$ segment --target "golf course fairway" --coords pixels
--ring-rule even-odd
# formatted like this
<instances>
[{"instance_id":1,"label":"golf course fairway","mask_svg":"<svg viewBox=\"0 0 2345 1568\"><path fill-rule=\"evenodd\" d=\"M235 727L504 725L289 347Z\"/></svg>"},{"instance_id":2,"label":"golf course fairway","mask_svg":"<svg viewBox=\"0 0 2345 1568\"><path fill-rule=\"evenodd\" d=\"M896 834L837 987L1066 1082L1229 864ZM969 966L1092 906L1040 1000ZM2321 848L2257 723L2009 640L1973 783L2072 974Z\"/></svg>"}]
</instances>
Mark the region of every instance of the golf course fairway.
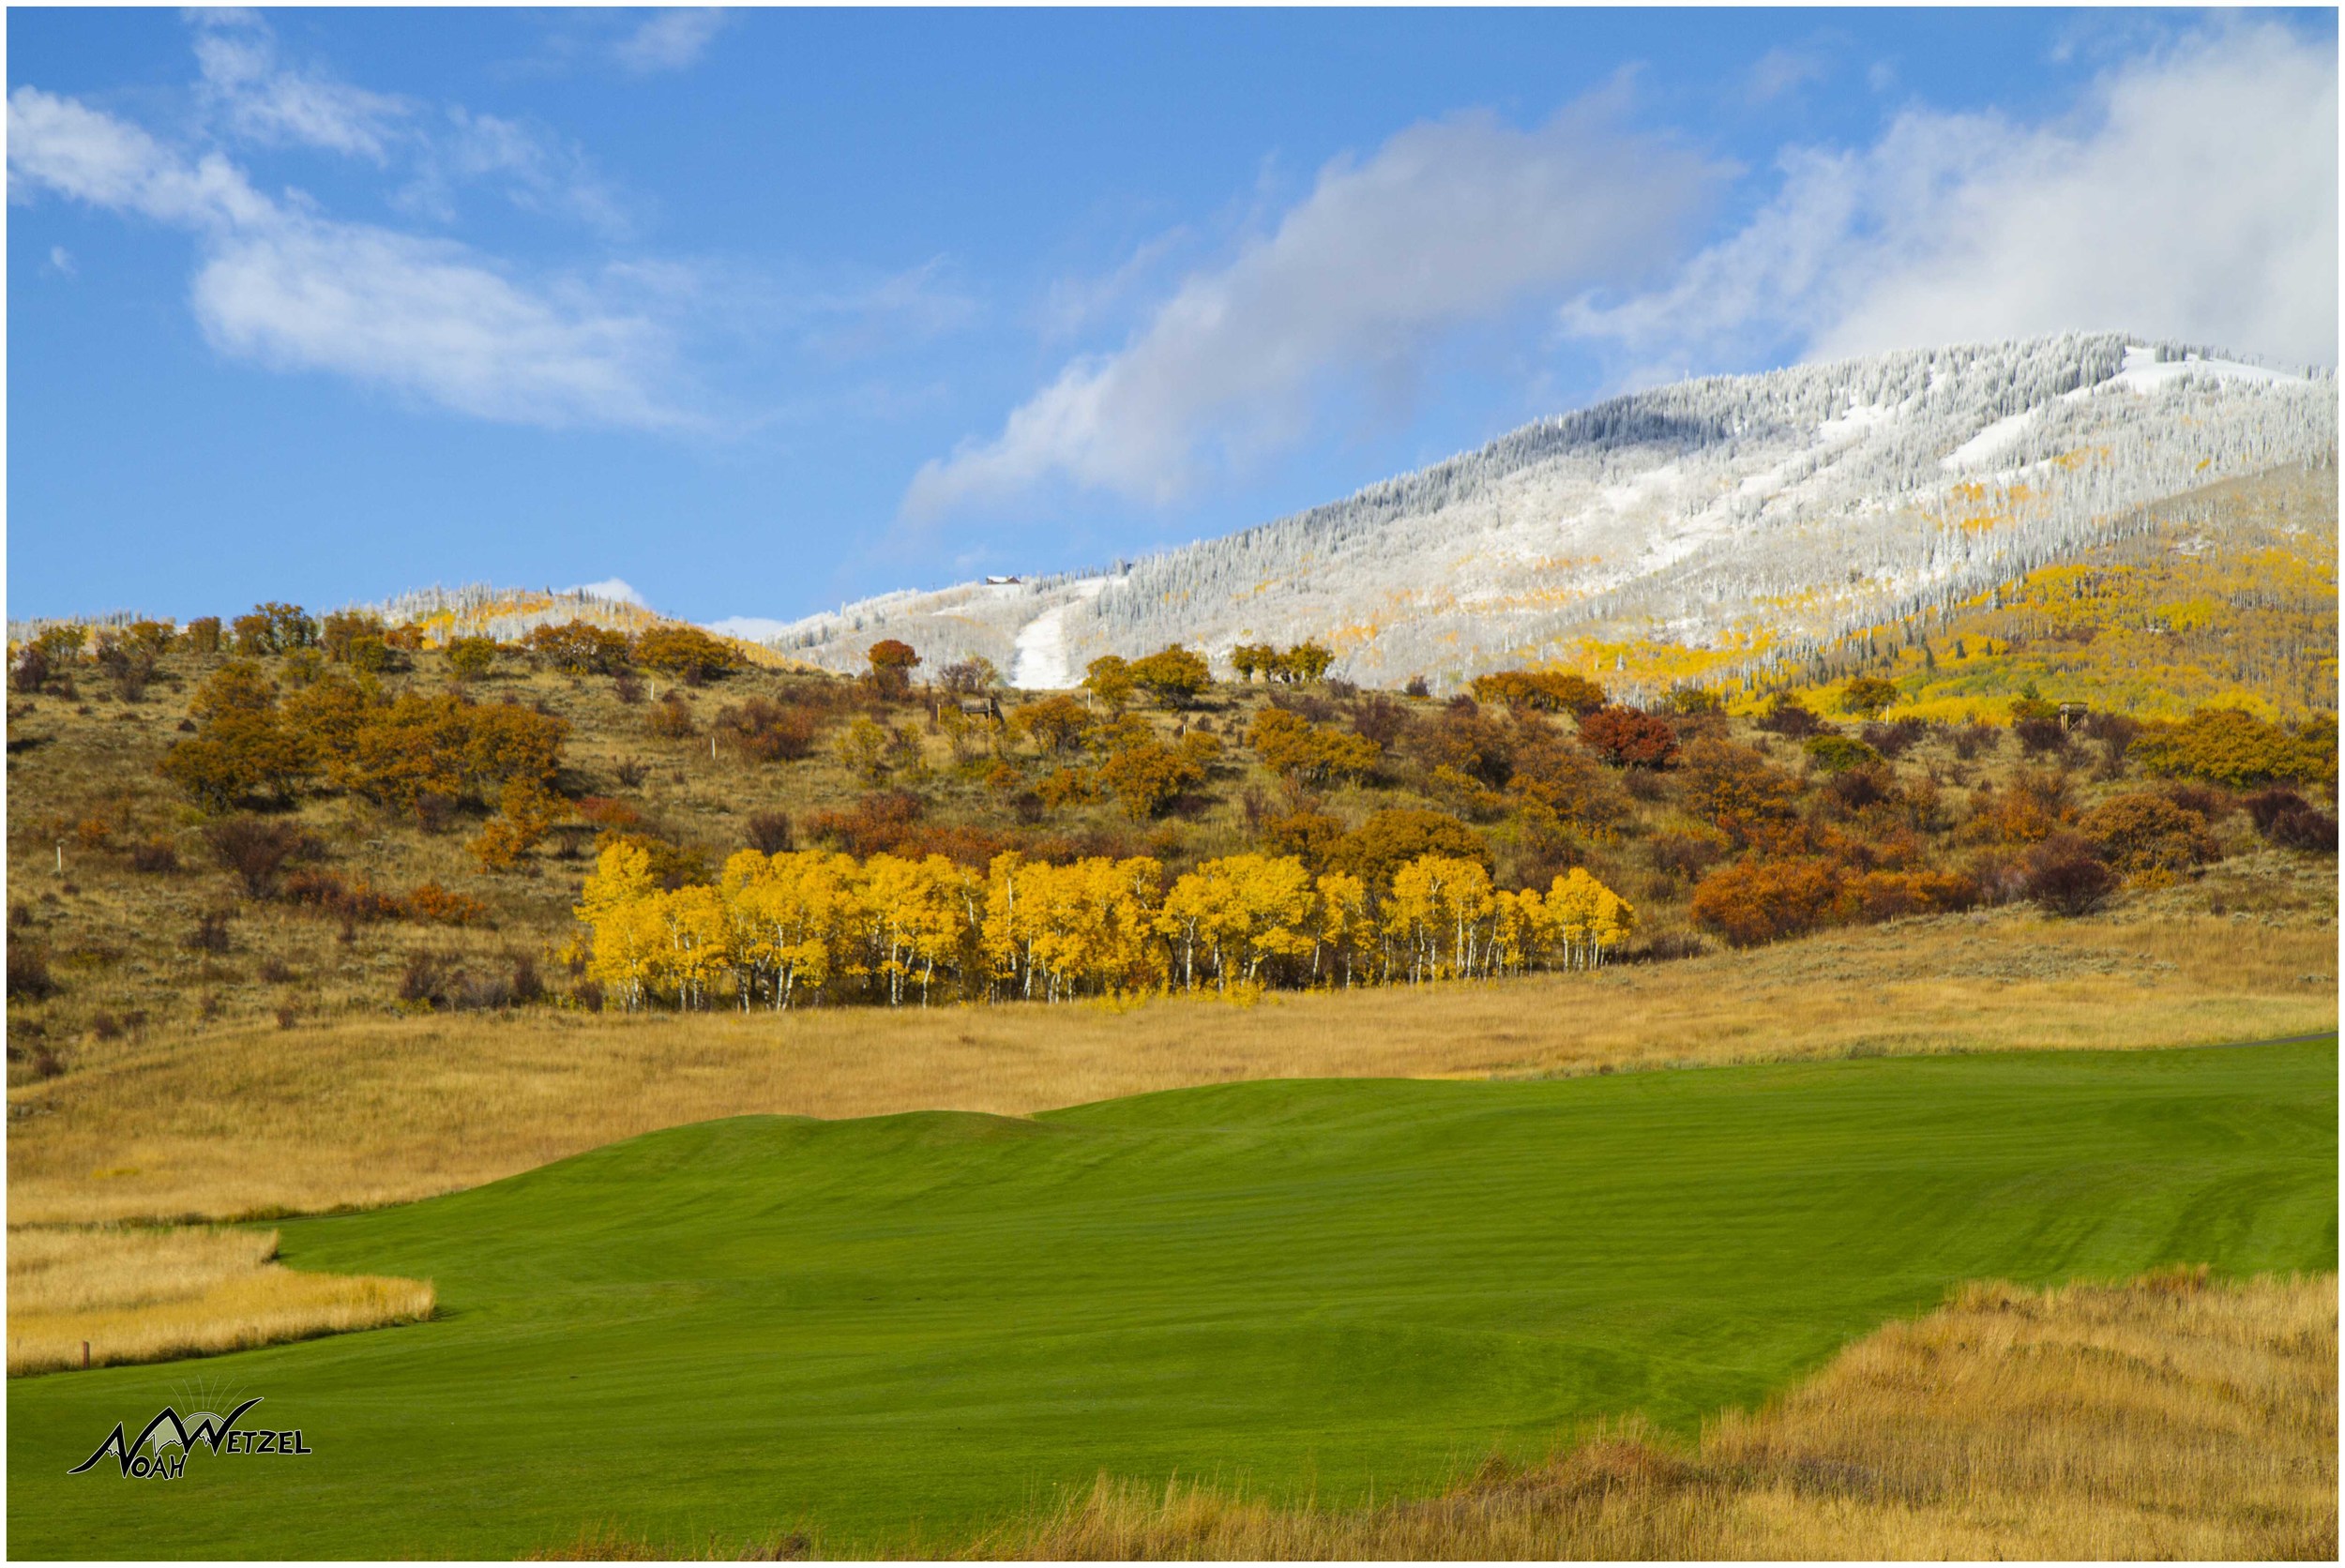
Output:
<instances>
[{"instance_id":1,"label":"golf course fairway","mask_svg":"<svg viewBox=\"0 0 2345 1568\"><path fill-rule=\"evenodd\" d=\"M282 1225L282 1256L295 1267L429 1277L442 1304L435 1321L196 1361L11 1380L8 1548L17 1557L502 1556L569 1543L590 1523L668 1543L818 1527L826 1550L953 1537L1097 1474L1195 1477L1330 1503L1432 1486L1496 1449L1530 1455L1581 1418L1637 1410L1683 1431L1720 1406L1753 1403L1891 1317L1928 1309L1966 1278L2124 1277L2167 1262L2205 1262L2227 1274L2336 1268L2337 1065L2335 1040L2249 1048L1885 1059L1524 1082L1267 1081L1153 1094L1020 1120L936 1112L840 1123L754 1116L657 1133L473 1191L390 1210ZM126 1480L112 1462L68 1477L120 1421L134 1434L164 1405L220 1410L262 1395L244 1425L300 1429L308 1455L192 1455L178 1480Z\"/></svg>"}]
</instances>

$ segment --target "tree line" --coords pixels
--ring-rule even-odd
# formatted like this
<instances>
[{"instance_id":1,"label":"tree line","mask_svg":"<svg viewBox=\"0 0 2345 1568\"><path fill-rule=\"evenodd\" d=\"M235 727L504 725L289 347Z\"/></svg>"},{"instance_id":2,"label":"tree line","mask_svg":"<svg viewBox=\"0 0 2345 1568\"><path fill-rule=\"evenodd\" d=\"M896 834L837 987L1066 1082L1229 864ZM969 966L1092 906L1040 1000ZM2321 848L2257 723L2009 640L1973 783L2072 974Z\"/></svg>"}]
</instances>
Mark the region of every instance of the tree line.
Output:
<instances>
[{"instance_id":1,"label":"tree line","mask_svg":"<svg viewBox=\"0 0 2345 1568\"><path fill-rule=\"evenodd\" d=\"M1399 865L1386 882L1338 869L1313 874L1299 857L1247 853L1208 861L1169 882L1155 858L1093 856L1055 865L1006 851L980 872L945 857L744 850L730 857L715 883L663 888L643 846L611 842L585 881L575 912L591 933L584 972L622 1007L708 1008L726 999L742 1010L855 1002L898 1005L963 1000L1066 1002L1086 997L1428 982L1597 967L1637 928L1634 908L1581 867L1556 877L1547 889L1500 889L1477 859L1425 852Z\"/></svg>"}]
</instances>

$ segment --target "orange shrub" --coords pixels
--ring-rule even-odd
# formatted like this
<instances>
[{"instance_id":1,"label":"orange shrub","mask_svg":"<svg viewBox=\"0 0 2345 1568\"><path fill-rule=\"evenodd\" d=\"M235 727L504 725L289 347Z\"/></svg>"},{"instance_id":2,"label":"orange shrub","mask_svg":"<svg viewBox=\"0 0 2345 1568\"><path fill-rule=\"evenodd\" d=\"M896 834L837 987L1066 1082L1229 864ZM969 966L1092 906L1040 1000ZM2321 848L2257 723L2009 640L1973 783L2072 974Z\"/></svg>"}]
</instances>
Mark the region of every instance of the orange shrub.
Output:
<instances>
[{"instance_id":1,"label":"orange shrub","mask_svg":"<svg viewBox=\"0 0 2345 1568\"><path fill-rule=\"evenodd\" d=\"M2075 816L2065 781L2057 774L2022 772L2015 775L2008 788L2001 791L1983 790L1977 797L1965 834L1974 840L2017 846L2037 843L2073 822Z\"/></svg>"},{"instance_id":2,"label":"orange shrub","mask_svg":"<svg viewBox=\"0 0 2345 1568\"><path fill-rule=\"evenodd\" d=\"M898 852L914 834L925 810L920 797L907 792L891 791L868 793L844 811L828 810L812 813L804 822L809 837L836 843L840 848L860 859L881 852Z\"/></svg>"},{"instance_id":3,"label":"orange shrub","mask_svg":"<svg viewBox=\"0 0 2345 1568\"><path fill-rule=\"evenodd\" d=\"M1844 920L1860 906L1839 864L1817 856L1793 860L1746 859L1712 871L1696 888L1690 910L1696 922L1736 946L1748 946L1805 933Z\"/></svg>"},{"instance_id":4,"label":"orange shrub","mask_svg":"<svg viewBox=\"0 0 2345 1568\"><path fill-rule=\"evenodd\" d=\"M1602 686L1578 674L1515 670L1498 671L1475 678L1470 688L1477 701L1500 702L1514 708L1539 711L1566 711L1581 716L1607 706L1608 697Z\"/></svg>"},{"instance_id":5,"label":"orange shrub","mask_svg":"<svg viewBox=\"0 0 2345 1568\"><path fill-rule=\"evenodd\" d=\"M1680 787L1687 808L1716 825L1739 849L1760 841L1768 826L1794 824L1802 787L1797 779L1777 768L1757 749L1729 741L1704 738L1693 741L1685 749Z\"/></svg>"},{"instance_id":6,"label":"orange shrub","mask_svg":"<svg viewBox=\"0 0 2345 1568\"><path fill-rule=\"evenodd\" d=\"M1869 924L1911 915L1950 912L1970 908L1979 900L1979 886L1969 877L1959 873L1925 870L1868 872L1854 885L1859 919Z\"/></svg>"},{"instance_id":7,"label":"orange shrub","mask_svg":"<svg viewBox=\"0 0 2345 1568\"><path fill-rule=\"evenodd\" d=\"M470 926L485 923L488 912L486 906L477 898L446 889L435 882L427 882L413 888L404 899L408 911L416 919L448 926Z\"/></svg>"},{"instance_id":8,"label":"orange shrub","mask_svg":"<svg viewBox=\"0 0 2345 1568\"><path fill-rule=\"evenodd\" d=\"M2159 794L2130 793L2107 800L2085 816L2080 825L2084 836L2110 867L2127 874L2178 871L2216 857L2218 852L2203 817Z\"/></svg>"},{"instance_id":9,"label":"orange shrub","mask_svg":"<svg viewBox=\"0 0 2345 1568\"><path fill-rule=\"evenodd\" d=\"M639 826L643 820L641 812L633 806L626 802L598 795L586 795L573 803L573 811L581 819L601 828L628 829Z\"/></svg>"}]
</instances>

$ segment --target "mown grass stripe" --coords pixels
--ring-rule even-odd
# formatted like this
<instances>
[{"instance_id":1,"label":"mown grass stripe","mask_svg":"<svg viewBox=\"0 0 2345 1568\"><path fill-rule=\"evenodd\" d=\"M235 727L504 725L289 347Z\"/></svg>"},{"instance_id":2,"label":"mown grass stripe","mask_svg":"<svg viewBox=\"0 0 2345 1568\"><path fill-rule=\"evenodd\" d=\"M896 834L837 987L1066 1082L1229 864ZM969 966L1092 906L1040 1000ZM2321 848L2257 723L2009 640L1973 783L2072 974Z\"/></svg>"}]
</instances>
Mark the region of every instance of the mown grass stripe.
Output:
<instances>
[{"instance_id":1,"label":"mown grass stripe","mask_svg":"<svg viewBox=\"0 0 2345 1568\"><path fill-rule=\"evenodd\" d=\"M505 1554L567 1540L594 1520L665 1540L819 1520L831 1546L959 1530L1092 1474L1204 1476L1343 1500L1434 1486L1492 1449L1529 1455L1573 1421L1634 1409L1680 1430L1722 1406L1751 1404L1889 1318L1929 1309L1961 1279L2121 1278L2167 1262L2205 1261L2229 1274L2336 1267L2337 1051L2324 1040L2263 1049L1894 1058L1517 1083L1292 1079L1171 1092L1020 1120L938 1112L840 1123L749 1116L657 1133L430 1203L283 1226L283 1254L295 1266L432 1279L443 1309L433 1323L188 1364L22 1380L10 1389L10 1546L18 1555ZM63 1477L118 1418L142 1419L196 1374L266 1395L272 1418L305 1428L315 1455L272 1466L199 1460L168 1490Z\"/></svg>"}]
</instances>

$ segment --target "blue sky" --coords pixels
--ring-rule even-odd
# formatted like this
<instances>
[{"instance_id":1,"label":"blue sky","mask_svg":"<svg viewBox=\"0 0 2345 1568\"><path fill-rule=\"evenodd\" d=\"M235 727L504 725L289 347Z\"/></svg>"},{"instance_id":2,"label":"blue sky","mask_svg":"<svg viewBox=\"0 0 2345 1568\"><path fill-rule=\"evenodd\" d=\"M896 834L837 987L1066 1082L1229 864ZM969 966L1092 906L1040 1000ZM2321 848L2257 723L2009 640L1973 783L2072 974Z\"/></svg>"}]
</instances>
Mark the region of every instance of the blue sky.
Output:
<instances>
[{"instance_id":1,"label":"blue sky","mask_svg":"<svg viewBox=\"0 0 2345 1568\"><path fill-rule=\"evenodd\" d=\"M621 578L672 614L787 618L888 588L1084 565L1244 526L1350 490L1633 384L1875 350L2080 327L2178 337L2293 364L2337 362L2335 13L1957 11L819 12L390 10L204 12L9 10L8 610L14 616L130 608L185 618L277 596L332 606L437 581L560 585Z\"/></svg>"}]
</instances>

